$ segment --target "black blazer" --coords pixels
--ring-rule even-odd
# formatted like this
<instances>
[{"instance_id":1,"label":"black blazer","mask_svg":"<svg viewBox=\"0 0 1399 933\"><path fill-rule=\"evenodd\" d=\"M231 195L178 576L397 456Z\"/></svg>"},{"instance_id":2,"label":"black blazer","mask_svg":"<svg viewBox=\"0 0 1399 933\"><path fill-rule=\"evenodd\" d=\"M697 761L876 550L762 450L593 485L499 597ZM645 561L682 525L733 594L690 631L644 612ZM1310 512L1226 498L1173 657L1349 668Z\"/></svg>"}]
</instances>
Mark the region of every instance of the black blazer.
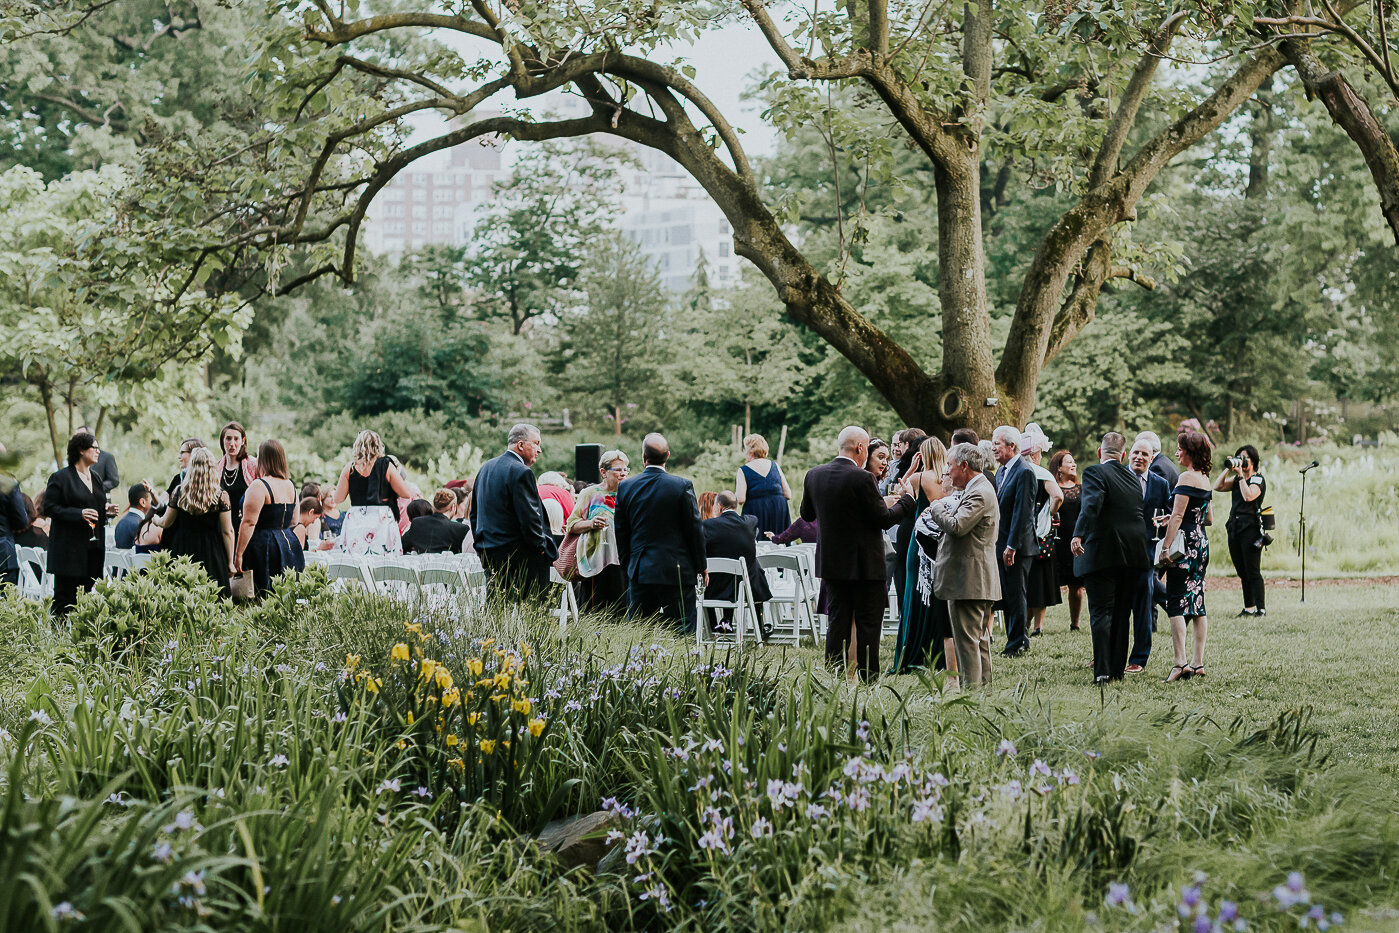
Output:
<instances>
[{"instance_id":1,"label":"black blazer","mask_svg":"<svg viewBox=\"0 0 1399 933\"><path fill-rule=\"evenodd\" d=\"M517 548L528 553L547 555L550 560L557 558L557 544L550 535L533 473L513 451L508 451L482 465L475 479L471 501L469 524L475 535L474 541L476 549Z\"/></svg>"},{"instance_id":2,"label":"black blazer","mask_svg":"<svg viewBox=\"0 0 1399 933\"><path fill-rule=\"evenodd\" d=\"M44 495L44 511L51 519L48 555L48 571L54 575L83 577L89 575L94 551L99 563L105 552L106 496L99 477L92 471L93 490L89 490L79 477L75 467L69 466L50 475ZM81 518L82 509L94 509L98 515L95 542L90 541L94 530Z\"/></svg>"},{"instance_id":3,"label":"black blazer","mask_svg":"<svg viewBox=\"0 0 1399 933\"><path fill-rule=\"evenodd\" d=\"M757 563L756 539L758 524L756 516L746 516L730 510L703 522L706 557L738 559L746 562L754 602L761 603L771 599L771 592L765 575ZM712 574L704 595L708 599L730 600L734 598L736 578L727 574Z\"/></svg>"},{"instance_id":4,"label":"black blazer","mask_svg":"<svg viewBox=\"0 0 1399 933\"><path fill-rule=\"evenodd\" d=\"M884 530L900 522L914 511L914 500L905 494L892 508L886 506L872 474L845 457L838 457L829 463L814 468L805 475L801 518L818 523L815 575L824 580L840 582L885 580Z\"/></svg>"},{"instance_id":5,"label":"black blazer","mask_svg":"<svg viewBox=\"0 0 1399 933\"><path fill-rule=\"evenodd\" d=\"M1157 475L1165 481L1169 490L1173 490L1178 483L1179 471L1176 465L1163 453L1157 453L1148 467L1148 471Z\"/></svg>"},{"instance_id":6,"label":"black blazer","mask_svg":"<svg viewBox=\"0 0 1399 933\"><path fill-rule=\"evenodd\" d=\"M620 483L616 496L615 531L621 563L631 584L686 586L705 570L705 540L693 485L689 480L670 475L658 466L649 466L639 474Z\"/></svg>"},{"instance_id":7,"label":"black blazer","mask_svg":"<svg viewBox=\"0 0 1399 933\"><path fill-rule=\"evenodd\" d=\"M1084 553L1074 558L1074 573L1081 577L1098 571L1122 568L1149 568L1150 562L1147 531L1142 520L1143 500L1139 478L1128 467L1117 461L1111 460L1087 467L1083 473L1080 514L1073 535L1083 541Z\"/></svg>"},{"instance_id":8,"label":"black blazer","mask_svg":"<svg viewBox=\"0 0 1399 933\"><path fill-rule=\"evenodd\" d=\"M1155 540L1160 537L1165 528L1157 528L1152 521L1154 510L1162 510L1169 513L1173 507L1171 491L1173 487L1162 477L1148 468L1147 483L1142 504L1142 516L1149 540Z\"/></svg>"},{"instance_id":9,"label":"black blazer","mask_svg":"<svg viewBox=\"0 0 1399 933\"><path fill-rule=\"evenodd\" d=\"M469 530L468 526L454 521L439 513L430 513L413 519L402 537L403 550L407 553L459 553Z\"/></svg>"},{"instance_id":10,"label":"black blazer","mask_svg":"<svg viewBox=\"0 0 1399 933\"><path fill-rule=\"evenodd\" d=\"M1001 467L996 476L997 502L1000 509L996 553L998 560L1006 548L1015 549L1017 558L1038 555L1039 549L1035 531L1036 476L1032 467L1022 456Z\"/></svg>"},{"instance_id":11,"label":"black blazer","mask_svg":"<svg viewBox=\"0 0 1399 933\"><path fill-rule=\"evenodd\" d=\"M119 485L119 474L115 458L110 452L104 450L99 452L98 460L91 468L90 472L92 476L99 478L105 491L110 492Z\"/></svg>"}]
</instances>

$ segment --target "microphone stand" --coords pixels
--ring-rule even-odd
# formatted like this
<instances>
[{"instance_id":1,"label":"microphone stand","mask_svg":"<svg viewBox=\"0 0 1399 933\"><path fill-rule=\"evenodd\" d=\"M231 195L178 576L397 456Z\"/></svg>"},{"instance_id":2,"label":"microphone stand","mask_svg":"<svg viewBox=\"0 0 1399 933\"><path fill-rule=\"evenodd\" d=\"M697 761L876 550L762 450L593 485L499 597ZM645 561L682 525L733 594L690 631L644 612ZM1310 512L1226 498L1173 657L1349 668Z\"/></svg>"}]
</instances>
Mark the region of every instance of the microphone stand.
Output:
<instances>
[{"instance_id":1,"label":"microphone stand","mask_svg":"<svg viewBox=\"0 0 1399 933\"><path fill-rule=\"evenodd\" d=\"M1314 460L1312 463L1300 470L1302 481L1299 503L1299 548L1301 560L1301 595L1300 602L1305 603L1306 559L1306 544L1307 532L1305 520L1305 493L1307 473L1318 466L1318 461Z\"/></svg>"}]
</instances>

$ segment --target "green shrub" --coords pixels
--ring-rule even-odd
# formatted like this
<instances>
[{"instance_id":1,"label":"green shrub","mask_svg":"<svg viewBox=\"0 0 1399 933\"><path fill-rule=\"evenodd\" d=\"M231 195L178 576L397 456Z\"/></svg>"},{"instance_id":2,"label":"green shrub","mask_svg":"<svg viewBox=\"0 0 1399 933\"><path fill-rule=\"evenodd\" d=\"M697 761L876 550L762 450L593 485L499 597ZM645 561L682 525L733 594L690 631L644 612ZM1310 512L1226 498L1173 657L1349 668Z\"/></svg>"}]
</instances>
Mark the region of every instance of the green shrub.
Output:
<instances>
[{"instance_id":1,"label":"green shrub","mask_svg":"<svg viewBox=\"0 0 1399 933\"><path fill-rule=\"evenodd\" d=\"M229 605L221 600L218 587L201 567L196 566L187 558L172 559L167 553L155 554L144 569L116 579L104 578L89 592L82 594L67 618L76 639L92 642L111 637L124 649L139 644L151 637L160 637L177 631L208 632L227 614Z\"/></svg>"}]
</instances>

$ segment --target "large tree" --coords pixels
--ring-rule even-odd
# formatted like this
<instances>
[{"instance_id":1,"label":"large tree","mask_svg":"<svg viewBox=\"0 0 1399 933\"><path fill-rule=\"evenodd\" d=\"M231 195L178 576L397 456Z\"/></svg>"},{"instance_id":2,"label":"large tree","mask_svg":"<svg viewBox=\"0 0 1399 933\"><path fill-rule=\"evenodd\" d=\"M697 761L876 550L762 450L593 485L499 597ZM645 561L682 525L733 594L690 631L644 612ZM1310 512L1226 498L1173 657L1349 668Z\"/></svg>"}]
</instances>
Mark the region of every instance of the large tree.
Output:
<instances>
[{"instance_id":1,"label":"large tree","mask_svg":"<svg viewBox=\"0 0 1399 933\"><path fill-rule=\"evenodd\" d=\"M628 139L670 155L700 182L733 224L735 248L766 276L791 317L811 328L852 362L907 420L935 430L1024 420L1034 407L1040 371L1090 322L1109 278L1132 277L1131 221L1163 168L1229 119L1280 71L1290 67L1364 153L1389 224L1399 237L1399 155L1365 94L1370 74L1393 84L1383 1L1323 0L1324 16L1293 0L1108 3L1012 0L963 4L872 0L801 11L756 0L687 0L651 7L609 0L565 5L528 0L458 0L434 5L400 4L359 15L357 5L321 0L274 0L273 6L298 25L270 33L249 91L265 108L269 129L247 144L236 167L239 182L199 178L234 194L213 204L206 220L221 231L217 246L337 243L340 253L312 267L352 277L357 233L370 202L394 175L433 152L496 134L534 141L602 133ZM829 117L827 87L851 88L885 132L854 137L831 126L832 147L867 147L874 170L898 145L914 147L930 165L935 193L942 345L940 366L927 366L867 318L785 232L732 125L683 68L667 64L669 44L738 17L762 32L783 72L770 79L771 118L783 127ZM991 338L982 205L1010 177L1058 185L1074 198L1042 231L1020 285L999 360ZM508 94L524 102L562 89L585 101L585 115L553 120L528 111L475 114ZM430 109L454 118L445 131L423 142L407 141L403 121ZM152 160L150 179L160 184L210 145L196 140L183 151ZM1156 80L1161 63L1172 56L1201 62L1169 82ZM482 50L476 59L455 50L472 44ZM291 182L286 166L310 166Z\"/></svg>"}]
</instances>

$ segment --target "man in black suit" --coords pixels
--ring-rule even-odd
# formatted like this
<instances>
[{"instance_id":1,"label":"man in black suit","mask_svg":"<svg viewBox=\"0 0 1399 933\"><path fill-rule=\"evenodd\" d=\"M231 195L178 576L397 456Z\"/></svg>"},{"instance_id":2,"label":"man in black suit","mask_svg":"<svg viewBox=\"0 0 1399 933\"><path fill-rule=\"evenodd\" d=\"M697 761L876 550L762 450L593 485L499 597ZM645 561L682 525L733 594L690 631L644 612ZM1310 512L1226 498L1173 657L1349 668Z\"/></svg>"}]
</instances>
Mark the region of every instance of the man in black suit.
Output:
<instances>
[{"instance_id":1,"label":"man in black suit","mask_svg":"<svg viewBox=\"0 0 1399 933\"><path fill-rule=\"evenodd\" d=\"M999 520L996 550L999 560L1003 608L1007 633L1007 643L1002 655L1015 658L1028 649L1027 613L1027 591L1030 570L1039 551L1035 530L1035 472L1019 453L1021 432L1013 426L1001 425L994 430L992 440L993 455L1000 466L995 475Z\"/></svg>"},{"instance_id":2,"label":"man in black suit","mask_svg":"<svg viewBox=\"0 0 1399 933\"><path fill-rule=\"evenodd\" d=\"M755 608L761 610L762 604L771 599L771 592L765 575L758 566L756 544L758 525L756 517L740 515L737 511L738 505L735 493L721 490L716 496L716 506L720 511L720 515L702 522L706 557L742 560L746 563ZM713 574L705 589L705 599L732 600L735 596L737 578L729 574ZM731 622L732 610L724 610L724 622Z\"/></svg>"},{"instance_id":3,"label":"man in black suit","mask_svg":"<svg viewBox=\"0 0 1399 933\"><path fill-rule=\"evenodd\" d=\"M1150 453L1149 464L1149 470L1163 479L1167 485L1168 491L1173 491L1179 479L1179 471L1176 465L1162 451L1162 442L1156 433L1149 431L1143 431L1138 434L1133 445L1145 443Z\"/></svg>"},{"instance_id":4,"label":"man in black suit","mask_svg":"<svg viewBox=\"0 0 1399 933\"><path fill-rule=\"evenodd\" d=\"M113 455L106 450L102 450L95 465L91 468L90 472L93 477L99 479L102 484L104 492L109 493L119 485L119 472ZM74 436L81 434L95 434L89 426L81 426L74 432Z\"/></svg>"},{"instance_id":5,"label":"man in black suit","mask_svg":"<svg viewBox=\"0 0 1399 933\"><path fill-rule=\"evenodd\" d=\"M838 438L838 456L829 463L814 468L806 474L800 518L818 523L815 573L825 584L828 597L829 621L825 653L828 664L837 669L855 669L863 680L878 677L880 628L888 597L882 532L913 512L915 502L908 494L880 498L874 476L863 468L868 454L869 435L856 425L843 428Z\"/></svg>"},{"instance_id":6,"label":"man in black suit","mask_svg":"<svg viewBox=\"0 0 1399 933\"><path fill-rule=\"evenodd\" d=\"M1088 467L1083 473L1080 514L1071 543L1075 573L1084 580L1089 606L1095 681L1099 683L1122 678L1127 660L1129 623L1134 593L1143 570L1149 568L1148 537L1142 514L1141 480L1122 462L1126 439L1112 431L1104 436L1099 451L1100 463Z\"/></svg>"},{"instance_id":7,"label":"man in black suit","mask_svg":"<svg viewBox=\"0 0 1399 933\"><path fill-rule=\"evenodd\" d=\"M1166 480L1150 468L1153 457L1150 441L1140 434L1129 454L1128 460L1131 470L1141 484L1143 498L1141 510L1143 523L1148 539L1148 553L1154 556L1155 543L1163 528L1155 523L1156 514L1167 516L1171 509L1171 492ZM1148 567L1142 572L1134 593L1133 608L1133 638L1126 673L1139 673L1144 670L1149 658L1153 633L1155 629L1154 607L1158 594L1164 600L1164 589L1154 568Z\"/></svg>"},{"instance_id":8,"label":"man in black suit","mask_svg":"<svg viewBox=\"0 0 1399 933\"><path fill-rule=\"evenodd\" d=\"M643 472L620 483L616 495L615 532L620 559L628 580L628 619L658 616L673 623L682 632L693 633L696 625L696 578L702 576L708 585L704 537L697 500L691 481L668 474L665 467L670 452L666 438L653 432L643 439Z\"/></svg>"},{"instance_id":9,"label":"man in black suit","mask_svg":"<svg viewBox=\"0 0 1399 933\"><path fill-rule=\"evenodd\" d=\"M413 518L408 529L401 537L404 553L460 553L469 530L466 525L452 520L449 515L457 509L457 498L453 490L444 488L435 493L432 501L433 513Z\"/></svg>"},{"instance_id":10,"label":"man in black suit","mask_svg":"<svg viewBox=\"0 0 1399 933\"><path fill-rule=\"evenodd\" d=\"M542 448L540 432L533 425L517 424L509 432L506 452L482 465L476 477L470 515L470 524L475 534L475 545L492 590L497 595L508 593L520 597L540 597L547 589L549 567L557 555L557 546L550 535L530 466L536 461Z\"/></svg>"}]
</instances>

